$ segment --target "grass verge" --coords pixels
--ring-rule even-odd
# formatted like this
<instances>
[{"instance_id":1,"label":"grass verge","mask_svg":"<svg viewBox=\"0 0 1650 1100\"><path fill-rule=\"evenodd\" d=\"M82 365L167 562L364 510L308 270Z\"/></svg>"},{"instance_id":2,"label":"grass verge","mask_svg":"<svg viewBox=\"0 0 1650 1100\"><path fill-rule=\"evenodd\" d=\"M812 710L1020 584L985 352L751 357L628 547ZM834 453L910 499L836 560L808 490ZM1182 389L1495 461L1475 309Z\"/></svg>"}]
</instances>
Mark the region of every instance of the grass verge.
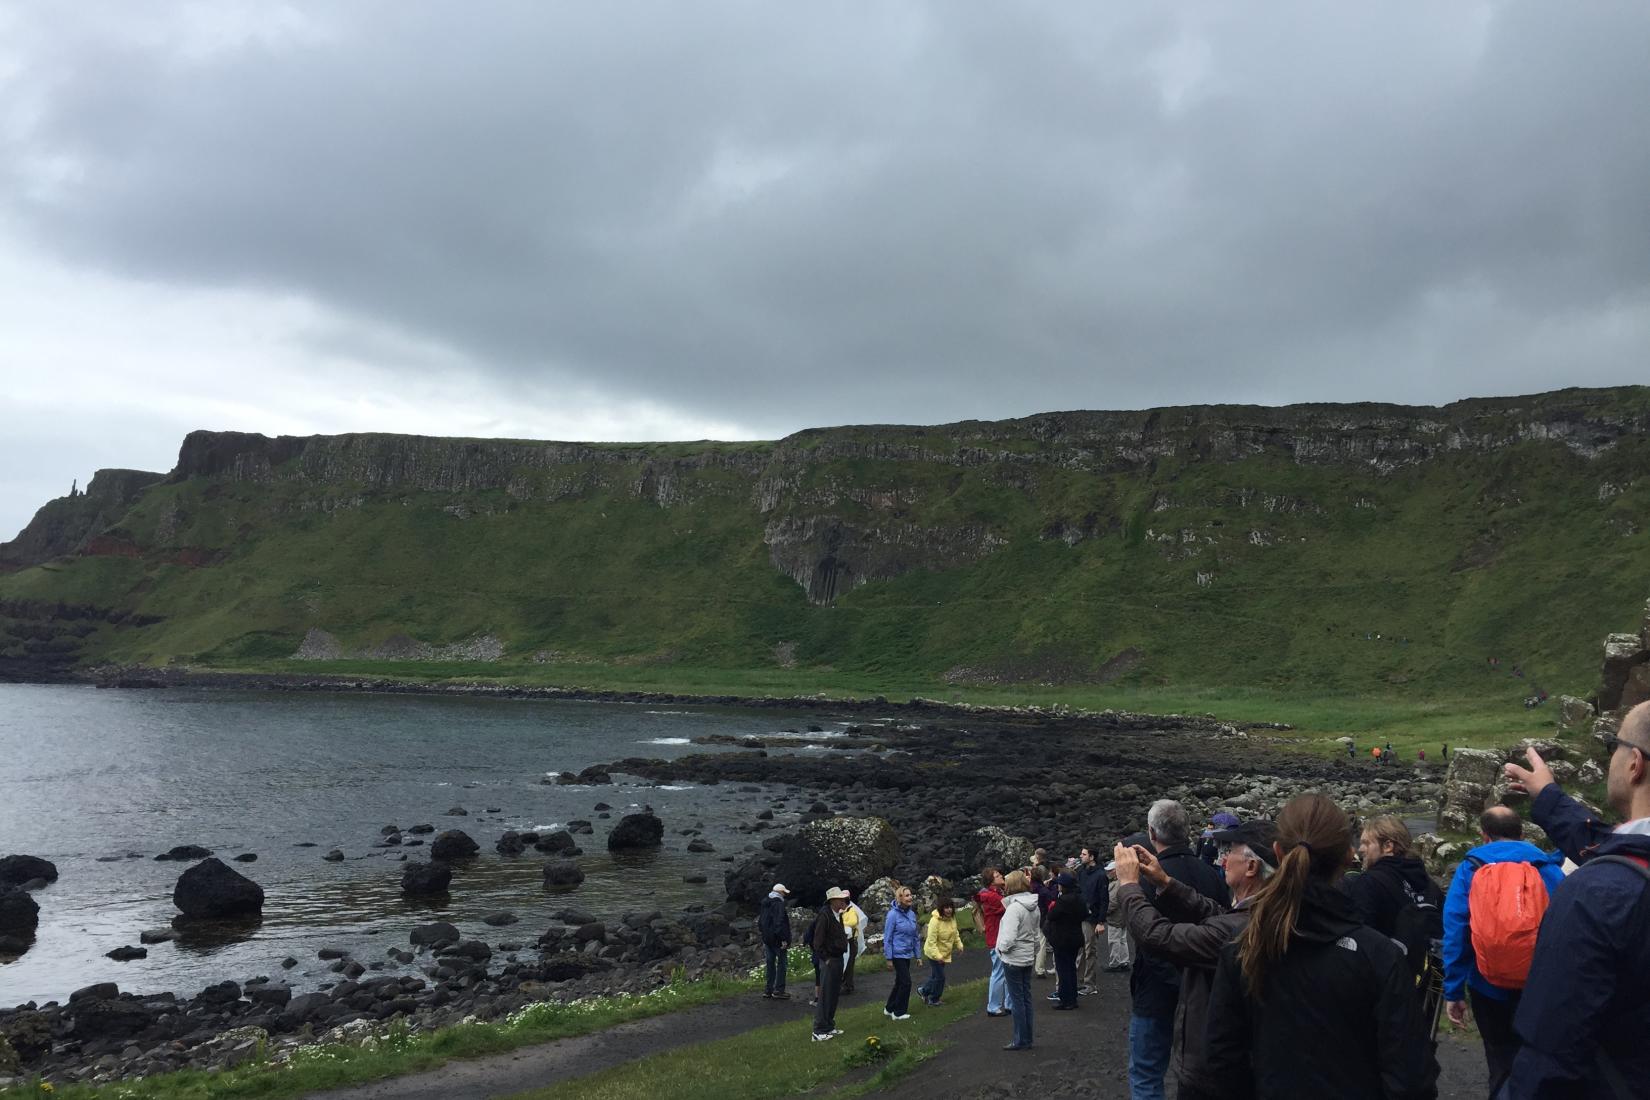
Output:
<instances>
[{"instance_id":1,"label":"grass verge","mask_svg":"<svg viewBox=\"0 0 1650 1100\"><path fill-rule=\"evenodd\" d=\"M669 1051L584 1077L516 1095L512 1100L629 1100L641 1096L669 1096L674 1100L757 1100L806 1092L855 1070L854 1055L864 1048L867 1038L898 1035L905 1047L851 1095L874 1089L908 1070L938 1049L925 1044L931 1036L978 1008L985 978L948 988L945 1005L935 1010L920 1006L911 1020L897 1023L885 1019L879 1004L864 1004L838 1012L837 1024L845 1033L832 1042L811 1042L807 1020L795 1020L760 1028L730 1038Z\"/></svg>"},{"instance_id":2,"label":"grass verge","mask_svg":"<svg viewBox=\"0 0 1650 1100\"><path fill-rule=\"evenodd\" d=\"M260 1048L246 1063L220 1071L188 1070L105 1084L67 1084L54 1087L34 1081L0 1090L0 1100L49 1097L59 1100L280 1100L313 1092L434 1069L451 1060L497 1054L545 1042L589 1034L615 1025L709 1004L759 987L760 975L741 977L714 975L694 981L674 981L645 994L626 994L564 1002L542 1001L527 1006L501 1021L464 1023L428 1032L414 1032L402 1023L380 1027L351 1042L296 1047L285 1060L275 1060ZM812 969L804 950L793 949L788 969L792 982L812 982Z\"/></svg>"}]
</instances>

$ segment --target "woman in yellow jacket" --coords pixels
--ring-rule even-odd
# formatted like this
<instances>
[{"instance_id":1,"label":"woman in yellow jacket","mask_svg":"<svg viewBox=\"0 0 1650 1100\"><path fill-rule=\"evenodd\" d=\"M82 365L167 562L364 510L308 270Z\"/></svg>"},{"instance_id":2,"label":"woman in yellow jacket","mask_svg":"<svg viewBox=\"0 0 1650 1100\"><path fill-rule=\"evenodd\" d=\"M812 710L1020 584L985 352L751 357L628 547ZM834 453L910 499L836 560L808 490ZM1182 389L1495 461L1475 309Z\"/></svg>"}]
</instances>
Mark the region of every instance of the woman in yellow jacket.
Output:
<instances>
[{"instance_id":1,"label":"woman in yellow jacket","mask_svg":"<svg viewBox=\"0 0 1650 1100\"><path fill-rule=\"evenodd\" d=\"M931 914L924 942L924 955L930 962L930 977L916 992L930 1008L943 1005L942 997L946 982L945 968L952 960L953 954L963 953L963 946L955 920L953 903L948 900L939 903Z\"/></svg>"}]
</instances>

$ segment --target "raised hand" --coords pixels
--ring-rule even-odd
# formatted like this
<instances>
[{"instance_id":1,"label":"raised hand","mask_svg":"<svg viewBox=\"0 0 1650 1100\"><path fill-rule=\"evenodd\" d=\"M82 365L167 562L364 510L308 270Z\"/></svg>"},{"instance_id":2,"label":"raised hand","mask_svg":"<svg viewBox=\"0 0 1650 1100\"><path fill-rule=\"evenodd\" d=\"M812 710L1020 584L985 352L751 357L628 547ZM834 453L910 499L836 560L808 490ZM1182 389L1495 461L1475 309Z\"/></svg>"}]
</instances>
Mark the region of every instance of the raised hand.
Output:
<instances>
[{"instance_id":1,"label":"raised hand","mask_svg":"<svg viewBox=\"0 0 1650 1100\"><path fill-rule=\"evenodd\" d=\"M1533 799L1544 789L1556 781L1551 769L1544 761L1536 749L1531 748L1526 752L1530 768L1525 768L1510 762L1503 766L1504 773L1509 781L1509 789L1516 793L1526 794Z\"/></svg>"}]
</instances>

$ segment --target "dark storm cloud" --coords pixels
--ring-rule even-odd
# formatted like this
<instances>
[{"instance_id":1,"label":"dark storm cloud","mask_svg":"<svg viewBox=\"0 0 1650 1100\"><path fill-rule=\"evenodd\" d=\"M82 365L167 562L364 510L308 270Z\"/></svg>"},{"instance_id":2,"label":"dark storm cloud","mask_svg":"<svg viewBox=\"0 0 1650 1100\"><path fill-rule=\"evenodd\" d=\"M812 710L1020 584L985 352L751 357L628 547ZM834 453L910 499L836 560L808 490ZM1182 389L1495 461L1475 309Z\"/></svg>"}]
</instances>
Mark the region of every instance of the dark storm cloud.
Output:
<instances>
[{"instance_id":1,"label":"dark storm cloud","mask_svg":"<svg viewBox=\"0 0 1650 1100\"><path fill-rule=\"evenodd\" d=\"M33 89L4 130L4 204L32 239L75 262L145 279L303 295L363 325L442 348L420 369L450 371L455 354L494 381L589 385L780 431L816 423L1011 415L1042 409L1234 400L1385 399L1417 401L1639 379L1650 322L1649 8L1639 3L1427 5L1357 14L1344 5L1085 6L429 3L249 7L214 34L167 32L118 14L68 24L44 4L26 24L17 84ZM371 344L345 327L316 330L317 348Z\"/></svg>"}]
</instances>

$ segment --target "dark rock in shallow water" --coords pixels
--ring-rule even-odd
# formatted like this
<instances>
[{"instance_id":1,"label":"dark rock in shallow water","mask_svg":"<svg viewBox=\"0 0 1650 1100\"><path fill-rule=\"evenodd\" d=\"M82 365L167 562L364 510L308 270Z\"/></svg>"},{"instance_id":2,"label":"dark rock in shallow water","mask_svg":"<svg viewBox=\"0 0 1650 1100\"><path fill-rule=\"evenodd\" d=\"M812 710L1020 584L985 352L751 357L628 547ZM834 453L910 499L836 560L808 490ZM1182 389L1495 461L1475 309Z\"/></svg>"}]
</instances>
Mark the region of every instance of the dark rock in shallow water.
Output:
<instances>
[{"instance_id":1,"label":"dark rock in shallow water","mask_svg":"<svg viewBox=\"0 0 1650 1100\"><path fill-rule=\"evenodd\" d=\"M179 936L175 929L166 927L145 930L140 933L140 943L148 945L176 940Z\"/></svg>"},{"instance_id":2,"label":"dark rock in shallow water","mask_svg":"<svg viewBox=\"0 0 1650 1100\"><path fill-rule=\"evenodd\" d=\"M412 827L406 831L415 835L425 835L435 832L433 824L423 823Z\"/></svg>"},{"instance_id":3,"label":"dark rock in shallow water","mask_svg":"<svg viewBox=\"0 0 1650 1100\"><path fill-rule=\"evenodd\" d=\"M704 884L708 882L708 875L701 873L689 873L683 875L682 882L689 884Z\"/></svg>"},{"instance_id":4,"label":"dark rock in shallow water","mask_svg":"<svg viewBox=\"0 0 1650 1100\"><path fill-rule=\"evenodd\" d=\"M516 914L506 911L499 911L484 915L481 922L493 927L500 927L510 925L518 922L519 918Z\"/></svg>"},{"instance_id":5,"label":"dark rock in shallow water","mask_svg":"<svg viewBox=\"0 0 1650 1100\"><path fill-rule=\"evenodd\" d=\"M454 807L445 812L445 816L468 816L468 811L461 807Z\"/></svg>"},{"instance_id":6,"label":"dark rock in shallow water","mask_svg":"<svg viewBox=\"0 0 1650 1100\"><path fill-rule=\"evenodd\" d=\"M608 850L655 848L661 846L664 828L660 819L652 813L645 812L625 815L609 833L607 844Z\"/></svg>"},{"instance_id":7,"label":"dark rock in shallow water","mask_svg":"<svg viewBox=\"0 0 1650 1100\"><path fill-rule=\"evenodd\" d=\"M69 1004L75 1005L85 1001L112 999L119 996L119 988L117 984L112 982L103 982L85 986L70 993Z\"/></svg>"},{"instance_id":8,"label":"dark rock in shallow water","mask_svg":"<svg viewBox=\"0 0 1650 1100\"><path fill-rule=\"evenodd\" d=\"M397 834L402 831L396 824L389 824L381 828L381 836L388 836Z\"/></svg>"},{"instance_id":9,"label":"dark rock in shallow water","mask_svg":"<svg viewBox=\"0 0 1650 1100\"><path fill-rule=\"evenodd\" d=\"M504 855L521 855L525 850L527 842L520 834L514 831L506 831L495 844L495 850Z\"/></svg>"},{"instance_id":10,"label":"dark rock in shallow water","mask_svg":"<svg viewBox=\"0 0 1650 1100\"><path fill-rule=\"evenodd\" d=\"M181 874L173 891L173 902L185 917L193 919L216 919L261 913L265 895L261 887L215 858L207 858Z\"/></svg>"},{"instance_id":11,"label":"dark rock in shallow water","mask_svg":"<svg viewBox=\"0 0 1650 1100\"><path fill-rule=\"evenodd\" d=\"M12 854L0 859L0 886L9 885L20 885L35 879L42 879L49 883L57 881L59 875L55 864L42 858L23 854Z\"/></svg>"},{"instance_id":12,"label":"dark rock in shallow water","mask_svg":"<svg viewBox=\"0 0 1650 1100\"><path fill-rule=\"evenodd\" d=\"M213 854L211 850L195 845L179 845L164 853L155 857L155 861L174 861L185 862L205 859Z\"/></svg>"},{"instance_id":13,"label":"dark rock in shallow water","mask_svg":"<svg viewBox=\"0 0 1650 1100\"><path fill-rule=\"evenodd\" d=\"M691 853L707 853L714 852L715 848L708 842L697 838L688 843L686 850Z\"/></svg>"},{"instance_id":14,"label":"dark rock in shallow water","mask_svg":"<svg viewBox=\"0 0 1650 1100\"><path fill-rule=\"evenodd\" d=\"M196 1001L207 1004L230 1004L241 999L242 993L242 987L236 982L227 980L207 987L198 994Z\"/></svg>"},{"instance_id":15,"label":"dark rock in shallow water","mask_svg":"<svg viewBox=\"0 0 1650 1100\"><path fill-rule=\"evenodd\" d=\"M570 859L548 861L543 871L545 886L558 887L576 886L584 881L585 875L576 862Z\"/></svg>"},{"instance_id":16,"label":"dark rock in shallow water","mask_svg":"<svg viewBox=\"0 0 1650 1100\"><path fill-rule=\"evenodd\" d=\"M431 845L431 859L445 862L449 861L474 858L479 852L479 845L467 834L461 830L448 830L438 835Z\"/></svg>"},{"instance_id":17,"label":"dark rock in shallow water","mask_svg":"<svg viewBox=\"0 0 1650 1100\"><path fill-rule=\"evenodd\" d=\"M421 896L443 895L448 892L452 878L452 869L443 862L411 862L404 868L401 880L401 888L404 895Z\"/></svg>"},{"instance_id":18,"label":"dark rock in shallow water","mask_svg":"<svg viewBox=\"0 0 1650 1100\"><path fill-rule=\"evenodd\" d=\"M22 955L28 951L33 942L33 936L24 937L12 934L0 934L0 957L14 958Z\"/></svg>"},{"instance_id":19,"label":"dark rock in shallow water","mask_svg":"<svg viewBox=\"0 0 1650 1100\"><path fill-rule=\"evenodd\" d=\"M409 936L409 942L418 946L433 946L457 941L461 937L457 927L447 922L431 922L431 923L415 926Z\"/></svg>"},{"instance_id":20,"label":"dark rock in shallow water","mask_svg":"<svg viewBox=\"0 0 1650 1100\"><path fill-rule=\"evenodd\" d=\"M339 862L343 861L345 857L343 852L338 849L331 849L322 859L328 862Z\"/></svg>"},{"instance_id":21,"label":"dark rock in shallow water","mask_svg":"<svg viewBox=\"0 0 1650 1100\"><path fill-rule=\"evenodd\" d=\"M577 849L577 845L571 832L564 829L540 835L534 845L539 851L548 853L563 852L571 852Z\"/></svg>"},{"instance_id":22,"label":"dark rock in shallow water","mask_svg":"<svg viewBox=\"0 0 1650 1100\"><path fill-rule=\"evenodd\" d=\"M454 957L467 959L474 962L485 962L491 958L493 950L485 943L478 940L464 940L455 944L439 949L438 954L443 957Z\"/></svg>"},{"instance_id":23,"label":"dark rock in shallow water","mask_svg":"<svg viewBox=\"0 0 1650 1100\"><path fill-rule=\"evenodd\" d=\"M234 856L233 861L241 863L248 863L257 862L258 856L254 853L242 853Z\"/></svg>"},{"instance_id":24,"label":"dark rock in shallow water","mask_svg":"<svg viewBox=\"0 0 1650 1100\"><path fill-rule=\"evenodd\" d=\"M135 947L128 944L105 953L106 957L116 961L128 961L147 958L148 952L145 947Z\"/></svg>"},{"instance_id":25,"label":"dark rock in shallow water","mask_svg":"<svg viewBox=\"0 0 1650 1100\"><path fill-rule=\"evenodd\" d=\"M39 906L29 894L14 886L0 887L0 934L21 939L31 939L39 925Z\"/></svg>"}]
</instances>

